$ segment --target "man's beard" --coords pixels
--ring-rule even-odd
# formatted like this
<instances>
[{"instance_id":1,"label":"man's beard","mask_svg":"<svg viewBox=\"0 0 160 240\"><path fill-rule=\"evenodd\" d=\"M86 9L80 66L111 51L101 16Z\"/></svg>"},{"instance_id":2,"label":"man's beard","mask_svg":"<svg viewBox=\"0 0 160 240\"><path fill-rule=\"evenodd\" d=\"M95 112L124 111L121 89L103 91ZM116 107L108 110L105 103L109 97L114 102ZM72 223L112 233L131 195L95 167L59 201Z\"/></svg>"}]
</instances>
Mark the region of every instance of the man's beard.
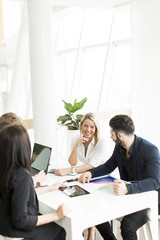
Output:
<instances>
[{"instance_id":1,"label":"man's beard","mask_svg":"<svg viewBox=\"0 0 160 240\"><path fill-rule=\"evenodd\" d=\"M117 145L123 146L123 141L119 139L119 137L117 135L116 133L116 135L117 139L114 141L116 144Z\"/></svg>"}]
</instances>

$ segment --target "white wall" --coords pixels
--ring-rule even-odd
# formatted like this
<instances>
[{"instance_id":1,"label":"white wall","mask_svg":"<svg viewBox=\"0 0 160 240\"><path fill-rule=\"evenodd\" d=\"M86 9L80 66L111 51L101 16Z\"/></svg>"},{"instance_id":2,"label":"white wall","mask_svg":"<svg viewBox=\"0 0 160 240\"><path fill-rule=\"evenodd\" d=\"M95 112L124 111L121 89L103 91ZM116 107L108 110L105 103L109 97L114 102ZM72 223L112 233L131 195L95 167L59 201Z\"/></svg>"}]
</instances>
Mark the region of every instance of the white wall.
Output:
<instances>
[{"instance_id":1,"label":"white wall","mask_svg":"<svg viewBox=\"0 0 160 240\"><path fill-rule=\"evenodd\" d=\"M28 14L29 35L30 57L31 78L32 94L33 115L34 123L34 131L35 141L52 147L54 146L54 150L52 152L51 161L55 158L56 154L56 124L55 105L54 82L52 55L52 36L51 25L52 13L50 3L49 1L41 0L27 0Z\"/></svg>"},{"instance_id":2,"label":"white wall","mask_svg":"<svg viewBox=\"0 0 160 240\"><path fill-rule=\"evenodd\" d=\"M135 122L136 128L136 133L154 143L160 147L160 84L160 0L132 0L132 38L133 70L133 118Z\"/></svg>"}]
</instances>

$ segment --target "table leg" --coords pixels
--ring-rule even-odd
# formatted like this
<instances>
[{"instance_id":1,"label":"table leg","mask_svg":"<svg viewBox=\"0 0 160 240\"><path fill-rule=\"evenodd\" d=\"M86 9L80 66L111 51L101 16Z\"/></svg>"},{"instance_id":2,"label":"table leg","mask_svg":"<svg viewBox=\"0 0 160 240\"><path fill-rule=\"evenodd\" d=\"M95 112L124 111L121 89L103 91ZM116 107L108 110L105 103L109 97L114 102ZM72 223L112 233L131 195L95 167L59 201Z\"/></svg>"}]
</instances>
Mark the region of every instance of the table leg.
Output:
<instances>
[{"instance_id":1,"label":"table leg","mask_svg":"<svg viewBox=\"0 0 160 240\"><path fill-rule=\"evenodd\" d=\"M82 236L83 229L79 226L78 221L77 219L72 219L68 217L65 217L65 218L57 222L57 223L65 229L66 233L66 240L84 240L83 235Z\"/></svg>"}]
</instances>

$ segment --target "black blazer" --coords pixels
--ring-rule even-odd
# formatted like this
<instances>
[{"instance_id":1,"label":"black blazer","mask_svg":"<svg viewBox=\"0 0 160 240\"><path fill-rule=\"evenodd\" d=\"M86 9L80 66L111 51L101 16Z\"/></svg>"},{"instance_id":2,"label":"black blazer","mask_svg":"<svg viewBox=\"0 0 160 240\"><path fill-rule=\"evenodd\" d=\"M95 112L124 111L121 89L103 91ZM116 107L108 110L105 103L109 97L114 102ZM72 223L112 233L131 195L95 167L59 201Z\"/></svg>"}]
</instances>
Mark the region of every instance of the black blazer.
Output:
<instances>
[{"instance_id":1,"label":"black blazer","mask_svg":"<svg viewBox=\"0 0 160 240\"><path fill-rule=\"evenodd\" d=\"M158 190L159 198L159 215L160 213L160 154L158 148L154 145L146 140L139 137L135 135L135 140L133 148L132 157L133 180L138 181L129 185L131 189L131 193L138 193L153 190ZM116 167L118 167L121 179L126 180L125 172L123 168L123 157L122 152L123 148L119 145L116 145L112 155L109 160L104 163L104 164L90 170L91 174L92 172L92 177L96 177L108 174L112 172Z\"/></svg>"},{"instance_id":2,"label":"black blazer","mask_svg":"<svg viewBox=\"0 0 160 240\"><path fill-rule=\"evenodd\" d=\"M28 170L21 167L13 172L12 176L10 178L9 183L9 187L7 195L4 201L0 199L0 234L10 237L19 237L26 238L34 237L34 233L36 226L37 221L37 217L39 212L37 199L33 185L32 179Z\"/></svg>"}]
</instances>

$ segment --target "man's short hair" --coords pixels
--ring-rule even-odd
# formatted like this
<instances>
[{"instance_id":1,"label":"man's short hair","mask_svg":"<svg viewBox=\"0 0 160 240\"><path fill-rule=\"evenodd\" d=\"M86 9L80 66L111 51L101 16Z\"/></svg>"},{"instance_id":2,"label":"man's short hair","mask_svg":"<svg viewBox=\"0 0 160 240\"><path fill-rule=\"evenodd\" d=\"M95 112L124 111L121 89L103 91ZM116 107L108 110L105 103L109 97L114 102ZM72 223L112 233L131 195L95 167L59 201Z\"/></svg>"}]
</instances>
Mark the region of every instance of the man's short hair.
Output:
<instances>
[{"instance_id":1,"label":"man's short hair","mask_svg":"<svg viewBox=\"0 0 160 240\"><path fill-rule=\"evenodd\" d=\"M117 133L118 132L123 132L128 135L133 134L135 130L135 128L133 120L127 115L118 115L114 116L109 122L109 126L113 129L113 131Z\"/></svg>"},{"instance_id":2,"label":"man's short hair","mask_svg":"<svg viewBox=\"0 0 160 240\"><path fill-rule=\"evenodd\" d=\"M11 125L23 125L22 120L21 118L14 113L10 112L3 114L0 118L0 131L1 131L6 127L10 126Z\"/></svg>"}]
</instances>

